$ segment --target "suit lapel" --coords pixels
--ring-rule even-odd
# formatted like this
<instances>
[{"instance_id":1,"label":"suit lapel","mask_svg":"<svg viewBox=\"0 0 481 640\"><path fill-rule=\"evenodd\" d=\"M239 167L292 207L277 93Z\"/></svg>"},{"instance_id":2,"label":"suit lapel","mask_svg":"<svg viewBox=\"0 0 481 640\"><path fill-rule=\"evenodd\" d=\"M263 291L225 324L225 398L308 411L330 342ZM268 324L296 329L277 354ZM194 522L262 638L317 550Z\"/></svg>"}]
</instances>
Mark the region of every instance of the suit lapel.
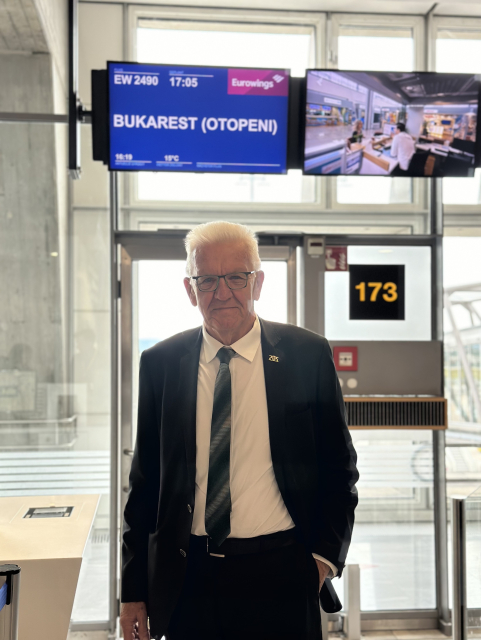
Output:
<instances>
[{"instance_id":1,"label":"suit lapel","mask_svg":"<svg viewBox=\"0 0 481 640\"><path fill-rule=\"evenodd\" d=\"M200 355L200 351L202 343L202 330L200 327L197 333L196 331L193 336L189 336L189 341L186 345L186 353L180 358L178 395L179 409L179 425L182 429L184 438L189 484L193 493L195 489L196 457L196 412L198 371Z\"/></svg>"},{"instance_id":2,"label":"suit lapel","mask_svg":"<svg viewBox=\"0 0 481 640\"><path fill-rule=\"evenodd\" d=\"M268 413L270 446L275 476L282 495L285 495L284 461L285 417L285 388L288 364L285 353L282 348L281 339L274 324L260 319L261 329L261 340Z\"/></svg>"}]
</instances>

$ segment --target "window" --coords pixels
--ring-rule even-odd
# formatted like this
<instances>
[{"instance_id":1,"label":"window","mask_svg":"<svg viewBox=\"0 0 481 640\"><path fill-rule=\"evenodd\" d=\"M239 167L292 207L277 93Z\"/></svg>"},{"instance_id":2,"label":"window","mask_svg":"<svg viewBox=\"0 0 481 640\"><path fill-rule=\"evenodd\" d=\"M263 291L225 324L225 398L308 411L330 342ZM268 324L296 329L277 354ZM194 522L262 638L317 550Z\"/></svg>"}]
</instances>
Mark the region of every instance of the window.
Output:
<instances>
[{"instance_id":1,"label":"window","mask_svg":"<svg viewBox=\"0 0 481 640\"><path fill-rule=\"evenodd\" d=\"M355 448L357 452L360 477L357 487L359 492L359 504L356 510L356 521L347 562L361 565L361 611L433 609L436 605L434 525L432 459L432 440L430 431L392 430L351 430ZM342 595L343 587L334 579L335 589Z\"/></svg>"},{"instance_id":2,"label":"window","mask_svg":"<svg viewBox=\"0 0 481 640\"><path fill-rule=\"evenodd\" d=\"M332 49L329 53L333 68L349 70L392 71L411 71L423 68L423 45L424 31L423 20L417 17L396 15L334 14L332 18ZM374 205L385 211L384 205L390 204L392 210L406 210L406 204L411 208L423 209L422 181L418 179L392 178L381 176L340 176L336 178L329 178L332 192L332 207L339 209L354 209L365 210L365 204ZM362 121L362 105L360 106L361 111L360 118Z\"/></svg>"},{"instance_id":3,"label":"window","mask_svg":"<svg viewBox=\"0 0 481 640\"><path fill-rule=\"evenodd\" d=\"M338 68L350 70L410 71L415 68L414 59L414 42L412 30L408 29L383 28L340 26L338 38ZM342 176L337 178L337 202L341 204L391 204L412 202L412 180L404 178L387 178L383 176L361 177Z\"/></svg>"},{"instance_id":4,"label":"window","mask_svg":"<svg viewBox=\"0 0 481 640\"><path fill-rule=\"evenodd\" d=\"M468 422L473 425L472 430L478 438L481 428L474 426L481 421L481 415L478 415L481 392L481 275L479 267L481 251L481 237L448 237L443 240L445 303L444 319L445 383L446 394L449 399L450 427L454 436L457 432L466 430Z\"/></svg>"},{"instance_id":5,"label":"window","mask_svg":"<svg viewBox=\"0 0 481 640\"><path fill-rule=\"evenodd\" d=\"M290 68L293 76L303 76L307 67L315 65L314 29L310 27L278 26L249 24L201 22L179 22L139 19L136 33L137 39L136 58L139 62L208 65L226 65L248 67ZM286 203L305 203L314 202L316 197L315 180L311 177L303 177L300 170L290 171L287 175L207 174L141 173L133 179L136 185L136 199L143 202L154 201Z\"/></svg>"},{"instance_id":6,"label":"window","mask_svg":"<svg viewBox=\"0 0 481 640\"><path fill-rule=\"evenodd\" d=\"M475 73L481 72L481 23L478 23L477 30L473 29L439 28L437 32L436 47L436 71L440 72ZM476 169L474 178L447 178L443 180L443 202L447 205L475 205L481 203L481 169Z\"/></svg>"},{"instance_id":7,"label":"window","mask_svg":"<svg viewBox=\"0 0 481 640\"><path fill-rule=\"evenodd\" d=\"M360 29L342 28L338 40L338 67L342 69L390 71L394 70L403 71L410 71L414 69L414 46L412 34L409 30L394 31L389 35L383 35L382 31L378 34L367 28L363 34Z\"/></svg>"}]
</instances>

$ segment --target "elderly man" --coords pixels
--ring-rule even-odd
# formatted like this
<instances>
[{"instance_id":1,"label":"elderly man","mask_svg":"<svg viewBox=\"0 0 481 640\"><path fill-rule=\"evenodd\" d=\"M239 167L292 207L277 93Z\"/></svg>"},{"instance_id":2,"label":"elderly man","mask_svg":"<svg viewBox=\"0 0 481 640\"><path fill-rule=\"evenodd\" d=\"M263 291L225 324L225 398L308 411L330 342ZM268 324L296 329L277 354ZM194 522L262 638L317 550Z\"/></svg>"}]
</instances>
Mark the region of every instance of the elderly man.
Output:
<instances>
[{"instance_id":1,"label":"elderly man","mask_svg":"<svg viewBox=\"0 0 481 640\"><path fill-rule=\"evenodd\" d=\"M195 227L186 237L187 273L184 283L191 302L203 314L203 327L180 333L143 352L140 367L138 430L130 477L130 493L124 515L121 625L126 639L148 639L147 620L149 616L151 637L175 640L320 640L319 594L326 610L339 610L329 578L342 572L352 532L357 495L354 485L357 480L356 457L346 423L344 403L327 340L299 327L264 321L256 316L253 303L260 298L263 278L255 235L244 226L225 222L215 222Z\"/></svg>"}]
</instances>

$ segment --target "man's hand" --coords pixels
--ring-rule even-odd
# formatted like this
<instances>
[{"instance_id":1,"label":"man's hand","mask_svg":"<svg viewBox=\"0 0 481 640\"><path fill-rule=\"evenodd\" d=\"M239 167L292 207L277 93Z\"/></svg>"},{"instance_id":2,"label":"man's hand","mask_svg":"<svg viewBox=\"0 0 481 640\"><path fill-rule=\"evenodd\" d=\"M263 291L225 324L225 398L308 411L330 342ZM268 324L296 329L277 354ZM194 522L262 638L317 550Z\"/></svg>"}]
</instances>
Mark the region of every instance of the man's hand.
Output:
<instances>
[{"instance_id":1,"label":"man's hand","mask_svg":"<svg viewBox=\"0 0 481 640\"><path fill-rule=\"evenodd\" d=\"M120 624L122 628L124 640L150 640L150 635L147 626L147 613L146 604L143 602L130 602L126 603L122 603L120 615Z\"/></svg>"},{"instance_id":2,"label":"man's hand","mask_svg":"<svg viewBox=\"0 0 481 640\"><path fill-rule=\"evenodd\" d=\"M330 571L330 567L328 565L321 561L316 558L315 559L319 574L319 593L324 583L325 579L328 575Z\"/></svg>"}]
</instances>

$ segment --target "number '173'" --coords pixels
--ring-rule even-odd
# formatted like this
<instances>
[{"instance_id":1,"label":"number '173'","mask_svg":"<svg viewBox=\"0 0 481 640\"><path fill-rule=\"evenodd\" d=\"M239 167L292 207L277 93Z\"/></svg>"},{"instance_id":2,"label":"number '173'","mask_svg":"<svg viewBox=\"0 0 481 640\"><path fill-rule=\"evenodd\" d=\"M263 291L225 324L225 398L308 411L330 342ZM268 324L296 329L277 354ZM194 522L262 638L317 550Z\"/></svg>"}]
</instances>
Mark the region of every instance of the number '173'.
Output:
<instances>
[{"instance_id":1,"label":"number '173'","mask_svg":"<svg viewBox=\"0 0 481 640\"><path fill-rule=\"evenodd\" d=\"M397 286L395 283L391 282L381 283L383 282L368 282L367 285L372 290L370 294L369 301L374 302L377 300L379 292L383 289L382 298L387 302L393 302L398 299ZM354 288L359 291L359 298L360 302L366 302L366 282L361 282Z\"/></svg>"}]
</instances>

